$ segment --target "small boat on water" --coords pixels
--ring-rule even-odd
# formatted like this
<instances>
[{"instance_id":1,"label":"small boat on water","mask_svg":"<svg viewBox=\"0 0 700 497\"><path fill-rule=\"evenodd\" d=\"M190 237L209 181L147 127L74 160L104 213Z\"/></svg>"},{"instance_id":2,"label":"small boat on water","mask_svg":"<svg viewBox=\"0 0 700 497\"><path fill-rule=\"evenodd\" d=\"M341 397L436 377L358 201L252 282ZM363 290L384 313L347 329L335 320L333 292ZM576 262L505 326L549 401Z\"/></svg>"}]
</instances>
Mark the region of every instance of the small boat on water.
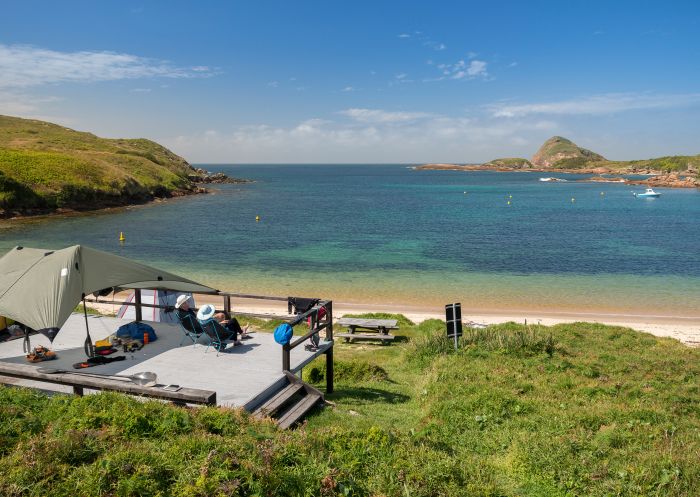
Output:
<instances>
[{"instance_id":1,"label":"small boat on water","mask_svg":"<svg viewBox=\"0 0 700 497\"><path fill-rule=\"evenodd\" d=\"M567 180L559 178L553 177L543 177L539 178L539 181L544 182L567 182Z\"/></svg>"},{"instance_id":2,"label":"small boat on water","mask_svg":"<svg viewBox=\"0 0 700 497\"><path fill-rule=\"evenodd\" d=\"M656 192L651 188L647 188L645 192L641 193L633 192L633 196L640 198L657 198L662 194Z\"/></svg>"}]
</instances>

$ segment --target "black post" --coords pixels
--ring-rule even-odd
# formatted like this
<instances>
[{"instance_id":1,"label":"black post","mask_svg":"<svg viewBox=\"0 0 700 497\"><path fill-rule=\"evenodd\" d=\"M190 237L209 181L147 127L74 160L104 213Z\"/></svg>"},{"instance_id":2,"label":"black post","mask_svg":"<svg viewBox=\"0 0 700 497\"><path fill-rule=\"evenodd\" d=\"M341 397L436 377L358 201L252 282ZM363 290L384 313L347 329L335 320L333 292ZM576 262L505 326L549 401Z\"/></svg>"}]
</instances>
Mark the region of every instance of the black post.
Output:
<instances>
[{"instance_id":1,"label":"black post","mask_svg":"<svg viewBox=\"0 0 700 497\"><path fill-rule=\"evenodd\" d=\"M291 351L289 344L285 344L282 349L283 353L283 371L290 371L290 349Z\"/></svg>"},{"instance_id":2,"label":"black post","mask_svg":"<svg viewBox=\"0 0 700 497\"><path fill-rule=\"evenodd\" d=\"M142 299L141 290L139 289L135 289L135 319L138 323L142 321Z\"/></svg>"},{"instance_id":3,"label":"black post","mask_svg":"<svg viewBox=\"0 0 700 497\"><path fill-rule=\"evenodd\" d=\"M231 298L229 295L225 295L224 298L224 312L228 320L232 317L231 314Z\"/></svg>"},{"instance_id":4,"label":"black post","mask_svg":"<svg viewBox=\"0 0 700 497\"><path fill-rule=\"evenodd\" d=\"M333 346L332 344L326 352L326 393L328 394L333 393L334 385L333 358ZM332 301L329 301L326 306L328 325L326 329L326 341L333 341L333 324Z\"/></svg>"}]
</instances>

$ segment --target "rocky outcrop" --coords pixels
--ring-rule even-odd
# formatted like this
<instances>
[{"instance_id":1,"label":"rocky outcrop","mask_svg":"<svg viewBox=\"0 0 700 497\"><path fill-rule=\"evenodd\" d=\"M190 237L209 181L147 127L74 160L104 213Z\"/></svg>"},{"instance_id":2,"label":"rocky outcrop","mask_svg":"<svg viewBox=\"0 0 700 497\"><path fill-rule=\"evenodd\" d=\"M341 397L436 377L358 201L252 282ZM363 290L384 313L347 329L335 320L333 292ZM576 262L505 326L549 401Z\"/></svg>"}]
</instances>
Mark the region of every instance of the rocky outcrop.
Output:
<instances>
[{"instance_id":1,"label":"rocky outcrop","mask_svg":"<svg viewBox=\"0 0 700 497\"><path fill-rule=\"evenodd\" d=\"M601 161L607 160L603 156L584 148L578 146L568 139L558 136L554 136L546 141L535 154L532 158L532 162L535 166L542 167L555 167L564 163L570 167L580 167L590 162Z\"/></svg>"},{"instance_id":2,"label":"rocky outcrop","mask_svg":"<svg viewBox=\"0 0 700 497\"><path fill-rule=\"evenodd\" d=\"M192 167L192 173L187 176L192 182L204 184L240 184L251 183L254 181L246 179L229 177L229 176L221 172L214 173L201 168L196 168Z\"/></svg>"}]
</instances>

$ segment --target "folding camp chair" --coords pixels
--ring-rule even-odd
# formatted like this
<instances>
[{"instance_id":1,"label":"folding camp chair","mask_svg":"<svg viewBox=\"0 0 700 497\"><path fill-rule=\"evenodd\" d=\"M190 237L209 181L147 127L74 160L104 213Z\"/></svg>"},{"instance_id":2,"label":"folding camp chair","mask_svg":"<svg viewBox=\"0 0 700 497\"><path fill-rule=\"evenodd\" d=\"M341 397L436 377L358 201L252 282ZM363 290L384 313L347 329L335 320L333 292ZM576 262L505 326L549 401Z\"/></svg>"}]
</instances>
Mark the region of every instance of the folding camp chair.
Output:
<instances>
[{"instance_id":1,"label":"folding camp chair","mask_svg":"<svg viewBox=\"0 0 700 497\"><path fill-rule=\"evenodd\" d=\"M224 350L229 343L235 343L235 340L231 339L222 339L223 334L226 333L226 329L217 321L213 317L205 321L198 321L205 333L209 338L209 343L205 352L206 353L211 345L217 350L217 356Z\"/></svg>"},{"instance_id":2,"label":"folding camp chair","mask_svg":"<svg viewBox=\"0 0 700 497\"><path fill-rule=\"evenodd\" d=\"M175 310L175 316L178 323L179 323L184 335L180 343L180 347L189 337L195 347L198 344L201 337L204 336L209 340L209 344L211 343L211 339L207 333L205 333L203 328L198 321L188 314L181 319Z\"/></svg>"}]
</instances>

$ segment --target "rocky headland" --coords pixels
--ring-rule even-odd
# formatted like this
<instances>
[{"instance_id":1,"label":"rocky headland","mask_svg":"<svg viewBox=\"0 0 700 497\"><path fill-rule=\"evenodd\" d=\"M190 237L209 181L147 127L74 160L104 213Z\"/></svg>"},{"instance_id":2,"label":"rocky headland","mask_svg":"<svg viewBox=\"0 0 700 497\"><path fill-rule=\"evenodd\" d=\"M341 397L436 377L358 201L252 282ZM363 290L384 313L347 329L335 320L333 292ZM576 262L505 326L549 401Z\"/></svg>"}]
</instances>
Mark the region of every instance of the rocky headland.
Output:
<instances>
[{"instance_id":1,"label":"rocky headland","mask_svg":"<svg viewBox=\"0 0 700 497\"><path fill-rule=\"evenodd\" d=\"M224 173L214 173L192 166L183 158L157 143L146 139L107 139L47 122L0 115L0 217L7 218L93 210L139 204L180 196L205 193L209 191L203 184L246 183L251 181L227 177Z\"/></svg>"},{"instance_id":2,"label":"rocky headland","mask_svg":"<svg viewBox=\"0 0 700 497\"><path fill-rule=\"evenodd\" d=\"M692 156L670 156L652 159L629 161L611 161L593 151L580 147L566 138L555 136L546 141L533 156L530 160L522 158L511 158L497 159L481 164L429 164L413 167L417 170L450 170L473 171L482 170L505 172L524 171L588 174L598 175L581 181L612 182L620 183L622 179L626 183L653 186L685 188L700 188L700 155ZM629 175L648 175L646 179L630 180L622 177Z\"/></svg>"}]
</instances>

